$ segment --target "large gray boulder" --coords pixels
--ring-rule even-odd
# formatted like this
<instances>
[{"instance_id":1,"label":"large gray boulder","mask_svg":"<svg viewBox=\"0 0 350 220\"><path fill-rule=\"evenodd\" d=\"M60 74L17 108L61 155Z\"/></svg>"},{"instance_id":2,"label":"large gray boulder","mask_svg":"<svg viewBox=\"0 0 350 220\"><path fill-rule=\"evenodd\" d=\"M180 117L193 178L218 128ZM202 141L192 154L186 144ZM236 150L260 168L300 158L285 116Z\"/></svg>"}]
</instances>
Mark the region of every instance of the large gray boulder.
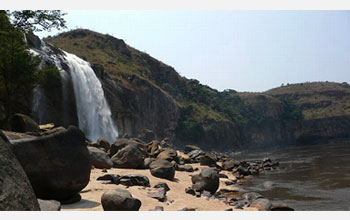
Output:
<instances>
[{"instance_id":1,"label":"large gray boulder","mask_svg":"<svg viewBox=\"0 0 350 220\"><path fill-rule=\"evenodd\" d=\"M104 169L109 169L113 167L113 163L108 154L104 152L104 151L94 147L88 147L89 152L91 161L93 166L96 168Z\"/></svg>"},{"instance_id":2,"label":"large gray boulder","mask_svg":"<svg viewBox=\"0 0 350 220\"><path fill-rule=\"evenodd\" d=\"M12 148L4 134L0 130L0 211L38 211L40 210L38 202L31 185L22 167L12 151Z\"/></svg>"},{"instance_id":3,"label":"large gray boulder","mask_svg":"<svg viewBox=\"0 0 350 220\"><path fill-rule=\"evenodd\" d=\"M222 164L222 167L223 169L228 171L232 171L234 167L235 168L238 167L240 164L240 162L235 160L226 160L228 161L224 161Z\"/></svg>"},{"instance_id":4,"label":"large gray boulder","mask_svg":"<svg viewBox=\"0 0 350 220\"><path fill-rule=\"evenodd\" d=\"M128 145L122 149L117 152L111 159L113 163L113 166L117 168L129 168L133 169L138 168L143 166L145 157L141 150L136 146L132 145Z\"/></svg>"},{"instance_id":5,"label":"large gray boulder","mask_svg":"<svg viewBox=\"0 0 350 220\"><path fill-rule=\"evenodd\" d=\"M174 178L175 174L175 169L173 165L173 164L166 160L155 160L157 161L153 161L149 166L151 174L156 177L161 178L172 180Z\"/></svg>"},{"instance_id":6,"label":"large gray boulder","mask_svg":"<svg viewBox=\"0 0 350 220\"><path fill-rule=\"evenodd\" d=\"M192 176L192 180L191 178L193 184L192 187L195 191L203 192L205 189L205 191L209 191L212 194L214 194L218 188L219 186L219 177L218 172L214 169L208 168L204 168L199 174Z\"/></svg>"},{"instance_id":7,"label":"large gray boulder","mask_svg":"<svg viewBox=\"0 0 350 220\"><path fill-rule=\"evenodd\" d=\"M12 141L14 152L28 177L38 198L43 199L52 199L60 201L69 199L81 191L89 183L91 168L91 163L83 132L71 125L68 129L50 135L37 138L17 140Z\"/></svg>"},{"instance_id":8,"label":"large gray boulder","mask_svg":"<svg viewBox=\"0 0 350 220\"><path fill-rule=\"evenodd\" d=\"M141 202L139 199L133 198L129 191L123 189L117 188L113 190L109 190L105 192L104 192L101 198L102 208L103 206L104 211L138 211L141 206Z\"/></svg>"}]
</instances>

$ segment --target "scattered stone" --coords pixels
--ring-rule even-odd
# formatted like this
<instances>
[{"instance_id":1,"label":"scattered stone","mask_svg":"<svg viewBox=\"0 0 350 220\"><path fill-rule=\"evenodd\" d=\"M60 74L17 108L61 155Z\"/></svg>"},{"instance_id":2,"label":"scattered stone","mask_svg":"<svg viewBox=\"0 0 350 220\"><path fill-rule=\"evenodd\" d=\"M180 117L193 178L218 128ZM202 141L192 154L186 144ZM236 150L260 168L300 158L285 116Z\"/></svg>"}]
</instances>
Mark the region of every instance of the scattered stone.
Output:
<instances>
[{"instance_id":1,"label":"scattered stone","mask_svg":"<svg viewBox=\"0 0 350 220\"><path fill-rule=\"evenodd\" d=\"M101 150L97 148L93 147L88 147L89 152L92 164L95 168L105 169L109 169L113 167L113 163L108 154Z\"/></svg>"},{"instance_id":2,"label":"scattered stone","mask_svg":"<svg viewBox=\"0 0 350 220\"><path fill-rule=\"evenodd\" d=\"M59 201L53 200L44 200L38 199L38 202L40 207L40 211L60 211L61 209L61 203Z\"/></svg>"},{"instance_id":3,"label":"scattered stone","mask_svg":"<svg viewBox=\"0 0 350 220\"><path fill-rule=\"evenodd\" d=\"M105 138L101 137L97 140L97 145L98 143L99 147L105 149L106 153L107 152L109 151L111 146L110 144Z\"/></svg>"},{"instance_id":4,"label":"scattered stone","mask_svg":"<svg viewBox=\"0 0 350 220\"><path fill-rule=\"evenodd\" d=\"M0 129L0 211L39 211L40 209L36 196L28 178L21 165L14 154L7 138Z\"/></svg>"},{"instance_id":5,"label":"scattered stone","mask_svg":"<svg viewBox=\"0 0 350 220\"><path fill-rule=\"evenodd\" d=\"M194 208L189 208L185 207L179 210L177 211L196 211L196 209Z\"/></svg>"},{"instance_id":6,"label":"scattered stone","mask_svg":"<svg viewBox=\"0 0 350 220\"><path fill-rule=\"evenodd\" d=\"M143 175L137 174L139 175L128 175L120 176L119 179L119 183L126 186L141 186L150 187L150 183L148 177Z\"/></svg>"},{"instance_id":7,"label":"scattered stone","mask_svg":"<svg viewBox=\"0 0 350 220\"><path fill-rule=\"evenodd\" d=\"M161 206L157 206L153 209L149 209L149 211L164 211L164 208Z\"/></svg>"},{"instance_id":8,"label":"scattered stone","mask_svg":"<svg viewBox=\"0 0 350 220\"><path fill-rule=\"evenodd\" d=\"M205 155L205 152L201 150L194 150L192 151L187 154L191 159L192 160L199 160L199 156L204 155Z\"/></svg>"},{"instance_id":9,"label":"scattered stone","mask_svg":"<svg viewBox=\"0 0 350 220\"><path fill-rule=\"evenodd\" d=\"M272 211L293 211L295 210L284 203L280 202L272 202L271 212Z\"/></svg>"},{"instance_id":10,"label":"scattered stone","mask_svg":"<svg viewBox=\"0 0 350 220\"><path fill-rule=\"evenodd\" d=\"M190 165L178 165L178 170L177 168L178 171L193 172L194 170L192 166Z\"/></svg>"},{"instance_id":11,"label":"scattered stone","mask_svg":"<svg viewBox=\"0 0 350 220\"><path fill-rule=\"evenodd\" d=\"M234 170L232 169L238 167L240 163L238 162L240 161L233 160L229 160L224 162L223 162L222 166L224 170L230 171Z\"/></svg>"},{"instance_id":12,"label":"scattered stone","mask_svg":"<svg viewBox=\"0 0 350 220\"><path fill-rule=\"evenodd\" d=\"M168 185L164 182L159 182L153 187L156 188L163 188L167 191L171 190L170 189Z\"/></svg>"},{"instance_id":13,"label":"scattered stone","mask_svg":"<svg viewBox=\"0 0 350 220\"><path fill-rule=\"evenodd\" d=\"M60 201L68 199L80 192L89 183L91 168L91 164L89 152L86 146L85 137L82 131L72 125L69 128L51 135L31 139L13 140L12 144L14 152L22 166L28 177L37 197L41 199L52 199Z\"/></svg>"},{"instance_id":14,"label":"scattered stone","mask_svg":"<svg viewBox=\"0 0 350 220\"><path fill-rule=\"evenodd\" d=\"M217 166L216 161L216 159L211 155L206 154L201 156L200 157L200 165L204 166L215 167Z\"/></svg>"},{"instance_id":15,"label":"scattered stone","mask_svg":"<svg viewBox=\"0 0 350 220\"><path fill-rule=\"evenodd\" d=\"M228 176L226 174L220 173L219 174L219 178L227 178L228 180Z\"/></svg>"},{"instance_id":16,"label":"scattered stone","mask_svg":"<svg viewBox=\"0 0 350 220\"><path fill-rule=\"evenodd\" d=\"M201 197L201 192L197 191L195 191L195 196L197 197Z\"/></svg>"},{"instance_id":17,"label":"scattered stone","mask_svg":"<svg viewBox=\"0 0 350 220\"><path fill-rule=\"evenodd\" d=\"M185 190L185 193L193 195L193 196L197 194L195 192L191 187L187 187ZM199 193L199 195L200 195L200 194Z\"/></svg>"},{"instance_id":18,"label":"scattered stone","mask_svg":"<svg viewBox=\"0 0 350 220\"><path fill-rule=\"evenodd\" d=\"M177 152L175 150L171 149L167 149L158 154L157 159L158 160L166 160L170 162L174 161L178 163L179 161L179 157L178 159Z\"/></svg>"},{"instance_id":19,"label":"scattered stone","mask_svg":"<svg viewBox=\"0 0 350 220\"><path fill-rule=\"evenodd\" d=\"M201 194L201 196L206 197L208 198L212 196L212 195L209 191L203 190Z\"/></svg>"},{"instance_id":20,"label":"scattered stone","mask_svg":"<svg viewBox=\"0 0 350 220\"><path fill-rule=\"evenodd\" d=\"M259 199L261 199L264 197L261 194L254 192L250 192L248 193L244 193L242 196L242 198L248 201L250 205L251 204L256 200Z\"/></svg>"},{"instance_id":21,"label":"scattered stone","mask_svg":"<svg viewBox=\"0 0 350 220\"><path fill-rule=\"evenodd\" d=\"M210 194L214 194L218 188L219 186L219 176L216 170L211 168L204 168L199 174L192 176L192 180L191 178L193 184L192 187L195 191L200 191L201 193L204 189L212 193Z\"/></svg>"},{"instance_id":22,"label":"scattered stone","mask_svg":"<svg viewBox=\"0 0 350 220\"><path fill-rule=\"evenodd\" d=\"M224 211L233 211L233 209L231 208L227 208L229 209L225 209Z\"/></svg>"},{"instance_id":23,"label":"scattered stone","mask_svg":"<svg viewBox=\"0 0 350 220\"><path fill-rule=\"evenodd\" d=\"M156 177L161 178L172 180L174 178L175 174L175 169L174 167L169 161L165 160L156 160L151 163L149 167L150 167L150 171L152 175Z\"/></svg>"},{"instance_id":24,"label":"scattered stone","mask_svg":"<svg viewBox=\"0 0 350 220\"><path fill-rule=\"evenodd\" d=\"M186 145L184 149L184 153L187 154L195 150L201 150L198 146L192 145Z\"/></svg>"},{"instance_id":25,"label":"scattered stone","mask_svg":"<svg viewBox=\"0 0 350 220\"><path fill-rule=\"evenodd\" d=\"M260 198L255 200L251 203L250 207L252 207L256 208L260 211L267 211L271 210L272 206L272 204L270 200L262 198Z\"/></svg>"},{"instance_id":26,"label":"scattered stone","mask_svg":"<svg viewBox=\"0 0 350 220\"><path fill-rule=\"evenodd\" d=\"M138 147L133 145L128 145L122 149L117 152L111 159L113 163L113 166L117 168L127 168L134 169L138 168L143 165L144 161L144 155Z\"/></svg>"},{"instance_id":27,"label":"scattered stone","mask_svg":"<svg viewBox=\"0 0 350 220\"><path fill-rule=\"evenodd\" d=\"M108 172L107 169L104 168L104 170L103 168L101 172L106 173Z\"/></svg>"},{"instance_id":28,"label":"scattered stone","mask_svg":"<svg viewBox=\"0 0 350 220\"><path fill-rule=\"evenodd\" d=\"M120 177L119 175L111 174L106 174L106 175L98 177L97 180L99 181L103 180L101 181L107 180L111 181L112 184L117 184L117 186L120 182Z\"/></svg>"},{"instance_id":29,"label":"scattered stone","mask_svg":"<svg viewBox=\"0 0 350 220\"><path fill-rule=\"evenodd\" d=\"M153 192L149 192L148 195L150 197L158 200L162 202L164 202L166 199L166 190L164 188L160 188L159 190Z\"/></svg>"},{"instance_id":30,"label":"scattered stone","mask_svg":"<svg viewBox=\"0 0 350 220\"><path fill-rule=\"evenodd\" d=\"M250 173L248 169L241 167L239 167L237 171L238 171L239 175L247 176L251 174Z\"/></svg>"},{"instance_id":31,"label":"scattered stone","mask_svg":"<svg viewBox=\"0 0 350 220\"><path fill-rule=\"evenodd\" d=\"M153 157L153 158L157 157L160 152L162 151L160 145L159 141L157 140L153 140L153 141L149 143L147 149L149 156Z\"/></svg>"},{"instance_id":32,"label":"scattered stone","mask_svg":"<svg viewBox=\"0 0 350 220\"><path fill-rule=\"evenodd\" d=\"M101 198L102 208L103 206L104 211L138 211L141 206L141 202L139 199L133 198L129 191L123 189L117 188L113 190L109 190L105 192L104 192Z\"/></svg>"}]
</instances>

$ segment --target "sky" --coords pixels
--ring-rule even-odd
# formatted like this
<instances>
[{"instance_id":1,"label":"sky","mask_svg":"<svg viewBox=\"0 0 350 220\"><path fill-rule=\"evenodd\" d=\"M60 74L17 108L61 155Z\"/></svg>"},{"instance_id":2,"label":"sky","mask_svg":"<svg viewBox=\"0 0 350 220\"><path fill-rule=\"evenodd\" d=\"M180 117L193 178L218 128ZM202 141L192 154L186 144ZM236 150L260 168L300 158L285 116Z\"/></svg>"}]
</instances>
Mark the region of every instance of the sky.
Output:
<instances>
[{"instance_id":1,"label":"sky","mask_svg":"<svg viewBox=\"0 0 350 220\"><path fill-rule=\"evenodd\" d=\"M185 11L119 10L102 10L98 11L86 10L66 11L65 19L68 27L65 31L78 28L85 28L122 39L129 45L173 67L183 76L196 79L205 84L220 91L227 89L232 89L239 91L261 92L273 88L278 87L282 84L317 81L350 82L350 11L244 11L240 10L202 11L189 10ZM37 32L40 37L56 34L63 31Z\"/></svg>"}]
</instances>

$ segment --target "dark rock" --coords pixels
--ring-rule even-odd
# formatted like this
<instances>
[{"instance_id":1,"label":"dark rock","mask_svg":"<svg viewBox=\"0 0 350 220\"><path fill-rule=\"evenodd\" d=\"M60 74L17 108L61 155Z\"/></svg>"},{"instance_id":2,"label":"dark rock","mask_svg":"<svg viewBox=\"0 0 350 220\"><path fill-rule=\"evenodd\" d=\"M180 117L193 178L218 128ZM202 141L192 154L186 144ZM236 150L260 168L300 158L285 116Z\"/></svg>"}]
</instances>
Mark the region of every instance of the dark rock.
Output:
<instances>
[{"instance_id":1,"label":"dark rock","mask_svg":"<svg viewBox=\"0 0 350 220\"><path fill-rule=\"evenodd\" d=\"M206 190L213 194L215 193L219 186L219 176L216 170L209 168L204 168L199 174L192 176L192 180L191 178L193 184L192 187L195 191L199 191L201 192L204 190Z\"/></svg>"},{"instance_id":2,"label":"dark rock","mask_svg":"<svg viewBox=\"0 0 350 220\"><path fill-rule=\"evenodd\" d=\"M200 165L204 166L215 167L217 166L216 161L216 159L212 156L207 154L205 155L200 156Z\"/></svg>"},{"instance_id":3,"label":"dark rock","mask_svg":"<svg viewBox=\"0 0 350 220\"><path fill-rule=\"evenodd\" d=\"M139 175L128 175L120 176L119 181L120 184L127 186L141 186L150 187L150 183L148 177L147 177L143 175L137 174Z\"/></svg>"},{"instance_id":4,"label":"dark rock","mask_svg":"<svg viewBox=\"0 0 350 220\"><path fill-rule=\"evenodd\" d=\"M164 182L159 182L153 187L156 188L163 188L167 191L171 190L170 189L168 185Z\"/></svg>"},{"instance_id":5,"label":"dark rock","mask_svg":"<svg viewBox=\"0 0 350 220\"><path fill-rule=\"evenodd\" d=\"M264 158L263 161L263 163L267 163L267 162L271 163L272 162L270 158Z\"/></svg>"},{"instance_id":6,"label":"dark rock","mask_svg":"<svg viewBox=\"0 0 350 220\"><path fill-rule=\"evenodd\" d=\"M14 131L17 132L23 132L21 133L28 132L40 133L40 128L39 126L33 119L26 115L22 114L15 114L9 118L8 125L8 130Z\"/></svg>"},{"instance_id":7,"label":"dark rock","mask_svg":"<svg viewBox=\"0 0 350 220\"><path fill-rule=\"evenodd\" d=\"M203 190L201 194L201 196L206 197L208 198L212 196L211 192L204 190Z\"/></svg>"},{"instance_id":8,"label":"dark rock","mask_svg":"<svg viewBox=\"0 0 350 220\"><path fill-rule=\"evenodd\" d=\"M226 174L220 173L219 174L219 178L227 178L228 180L228 176Z\"/></svg>"},{"instance_id":9,"label":"dark rock","mask_svg":"<svg viewBox=\"0 0 350 220\"><path fill-rule=\"evenodd\" d=\"M67 199L63 200L61 200L61 204L65 205L67 204L71 204L79 202L81 199L81 195L77 193L78 194L76 194L73 196Z\"/></svg>"},{"instance_id":10,"label":"dark rock","mask_svg":"<svg viewBox=\"0 0 350 220\"><path fill-rule=\"evenodd\" d=\"M233 185L235 183L231 180L227 181L224 182L226 186Z\"/></svg>"},{"instance_id":11,"label":"dark rock","mask_svg":"<svg viewBox=\"0 0 350 220\"><path fill-rule=\"evenodd\" d=\"M101 198L102 208L103 206L104 211L138 211L141 206L141 202L139 199L133 198L131 194L126 190L117 188L113 190L109 190L105 192L104 192Z\"/></svg>"},{"instance_id":12,"label":"dark rock","mask_svg":"<svg viewBox=\"0 0 350 220\"><path fill-rule=\"evenodd\" d=\"M205 152L201 150L193 150L195 151L191 151L191 152L187 154L190 158L194 160L199 159L199 156L204 155L205 155Z\"/></svg>"},{"instance_id":13,"label":"dark rock","mask_svg":"<svg viewBox=\"0 0 350 220\"><path fill-rule=\"evenodd\" d=\"M111 146L110 145L110 144L105 138L101 137L97 140L97 143L99 146L100 147L104 149L105 149L106 153L107 152L109 151Z\"/></svg>"},{"instance_id":14,"label":"dark rock","mask_svg":"<svg viewBox=\"0 0 350 220\"><path fill-rule=\"evenodd\" d=\"M250 193L244 193L242 196L242 198L248 201L249 203L250 204L254 202L255 200L263 198L263 196L261 194L253 192L248 192Z\"/></svg>"},{"instance_id":15,"label":"dark rock","mask_svg":"<svg viewBox=\"0 0 350 220\"><path fill-rule=\"evenodd\" d=\"M70 198L78 193L89 183L91 168L91 164L89 152L86 146L84 134L76 127L70 126L69 128L51 135L41 137L32 139L15 140L11 143L13 144L14 152L26 173L38 198L45 199L53 199L61 201Z\"/></svg>"},{"instance_id":16,"label":"dark rock","mask_svg":"<svg viewBox=\"0 0 350 220\"><path fill-rule=\"evenodd\" d=\"M190 194L194 196L196 194L194 190L190 187L189 187L185 189L185 193Z\"/></svg>"},{"instance_id":17,"label":"dark rock","mask_svg":"<svg viewBox=\"0 0 350 220\"><path fill-rule=\"evenodd\" d=\"M238 170L239 175L247 176L251 174L249 170L245 168L241 167L239 167Z\"/></svg>"},{"instance_id":18,"label":"dark rock","mask_svg":"<svg viewBox=\"0 0 350 220\"><path fill-rule=\"evenodd\" d=\"M129 145L135 146L138 147L143 147L143 144L140 143L134 140L130 139L123 138L119 138L111 145L110 150L110 157L112 157L120 150Z\"/></svg>"},{"instance_id":19,"label":"dark rock","mask_svg":"<svg viewBox=\"0 0 350 220\"><path fill-rule=\"evenodd\" d=\"M97 180L99 181L103 180L107 180L111 181L112 184L117 184L117 186L120 182L120 177L119 175L111 174L106 174L106 175L98 177Z\"/></svg>"},{"instance_id":20,"label":"dark rock","mask_svg":"<svg viewBox=\"0 0 350 220\"><path fill-rule=\"evenodd\" d=\"M250 169L247 171L249 171L251 175L259 175L259 169Z\"/></svg>"},{"instance_id":21,"label":"dark rock","mask_svg":"<svg viewBox=\"0 0 350 220\"><path fill-rule=\"evenodd\" d=\"M184 153L187 154L195 150L201 150L198 146L190 145L186 145L184 149Z\"/></svg>"},{"instance_id":22,"label":"dark rock","mask_svg":"<svg viewBox=\"0 0 350 220\"><path fill-rule=\"evenodd\" d=\"M270 200L262 198L260 198L255 200L251 203L250 207L252 207L256 208L260 211L267 211L271 210L272 206L272 204Z\"/></svg>"},{"instance_id":23,"label":"dark rock","mask_svg":"<svg viewBox=\"0 0 350 220\"><path fill-rule=\"evenodd\" d=\"M151 163L149 167L150 167L150 171L153 176L157 177L171 180L174 178L175 174L175 169L174 167L169 161L165 160L156 160Z\"/></svg>"},{"instance_id":24,"label":"dark rock","mask_svg":"<svg viewBox=\"0 0 350 220\"><path fill-rule=\"evenodd\" d=\"M189 208L185 207L179 210L177 211L196 211L196 209L194 208Z\"/></svg>"},{"instance_id":25,"label":"dark rock","mask_svg":"<svg viewBox=\"0 0 350 220\"><path fill-rule=\"evenodd\" d=\"M192 166L190 165L178 165L178 171L193 172L194 170Z\"/></svg>"},{"instance_id":26,"label":"dark rock","mask_svg":"<svg viewBox=\"0 0 350 220\"><path fill-rule=\"evenodd\" d=\"M227 208L229 209L225 209L224 211L233 211L233 209L231 208Z\"/></svg>"},{"instance_id":27,"label":"dark rock","mask_svg":"<svg viewBox=\"0 0 350 220\"><path fill-rule=\"evenodd\" d=\"M92 164L95 168L96 168L105 169L103 168L109 169L113 167L113 163L108 154L101 150L94 147L88 147L89 152Z\"/></svg>"},{"instance_id":28,"label":"dark rock","mask_svg":"<svg viewBox=\"0 0 350 220\"><path fill-rule=\"evenodd\" d=\"M161 206L157 206L153 209L148 210L150 211L164 211L164 208Z\"/></svg>"},{"instance_id":29,"label":"dark rock","mask_svg":"<svg viewBox=\"0 0 350 220\"><path fill-rule=\"evenodd\" d=\"M224 170L231 171L234 169L232 168L238 167L240 163L238 162L240 161L233 160L230 160L223 162L222 167Z\"/></svg>"},{"instance_id":30,"label":"dark rock","mask_svg":"<svg viewBox=\"0 0 350 220\"><path fill-rule=\"evenodd\" d=\"M11 146L8 142L8 140L4 134L0 130L0 211L39 211L40 209L36 196L30 183L28 178L13 152Z\"/></svg>"},{"instance_id":31,"label":"dark rock","mask_svg":"<svg viewBox=\"0 0 350 220\"><path fill-rule=\"evenodd\" d=\"M61 203L59 201L53 200L44 200L38 199L38 202L40 206L40 210L43 211L60 211L61 209Z\"/></svg>"},{"instance_id":32,"label":"dark rock","mask_svg":"<svg viewBox=\"0 0 350 220\"><path fill-rule=\"evenodd\" d=\"M148 144L147 151L149 155L150 156L154 158L158 156L158 155L162 150L160 148L160 144L158 140L154 140Z\"/></svg>"},{"instance_id":33,"label":"dark rock","mask_svg":"<svg viewBox=\"0 0 350 220\"><path fill-rule=\"evenodd\" d=\"M167 149L158 154L157 159L158 160L165 160L170 161L168 162L174 161L178 163L179 161L179 157L178 159L177 152L175 150L171 149Z\"/></svg>"},{"instance_id":34,"label":"dark rock","mask_svg":"<svg viewBox=\"0 0 350 220\"><path fill-rule=\"evenodd\" d=\"M166 190L164 188L160 188L159 190L152 192L151 192L147 195L152 198L156 199L162 202L164 202L166 199Z\"/></svg>"},{"instance_id":35,"label":"dark rock","mask_svg":"<svg viewBox=\"0 0 350 220\"><path fill-rule=\"evenodd\" d=\"M118 151L111 159L113 163L113 166L117 168L129 168L133 169L138 168L142 166L144 161L144 155L138 147L133 145L129 145Z\"/></svg>"},{"instance_id":36,"label":"dark rock","mask_svg":"<svg viewBox=\"0 0 350 220\"><path fill-rule=\"evenodd\" d=\"M289 207L289 206L281 202L272 202L271 212L272 211L294 211L294 209Z\"/></svg>"},{"instance_id":37,"label":"dark rock","mask_svg":"<svg viewBox=\"0 0 350 220\"><path fill-rule=\"evenodd\" d=\"M197 198L201 197L201 192L199 191L195 191L195 195Z\"/></svg>"}]
</instances>

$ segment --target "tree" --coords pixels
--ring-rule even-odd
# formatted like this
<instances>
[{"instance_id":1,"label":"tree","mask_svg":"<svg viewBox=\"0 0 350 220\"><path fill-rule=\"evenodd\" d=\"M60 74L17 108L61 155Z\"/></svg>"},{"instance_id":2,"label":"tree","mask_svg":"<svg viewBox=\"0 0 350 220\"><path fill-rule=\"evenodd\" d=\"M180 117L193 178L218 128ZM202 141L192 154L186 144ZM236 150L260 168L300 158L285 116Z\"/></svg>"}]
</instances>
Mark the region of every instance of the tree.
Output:
<instances>
[{"instance_id":1,"label":"tree","mask_svg":"<svg viewBox=\"0 0 350 220\"><path fill-rule=\"evenodd\" d=\"M53 27L59 30L62 28L66 28L66 21L62 18L67 13L63 13L59 10L34 10L36 11L28 10L17 11L7 12L9 18L13 25L15 29L20 29L26 33L33 32L37 32L45 30L50 31Z\"/></svg>"},{"instance_id":2,"label":"tree","mask_svg":"<svg viewBox=\"0 0 350 220\"><path fill-rule=\"evenodd\" d=\"M57 70L50 68L39 69L39 65L41 61L40 57L34 56L29 52L28 47L25 41L25 33L41 30L38 26L42 27L43 30L47 30L54 27L60 27L64 26L64 22L61 20L60 13L55 12L55 13L44 11L15 11L10 13L7 11L0 11L0 100L4 105L6 117L7 118L13 113L15 106L21 105L24 97L31 93L35 84L40 83L47 79L46 74L52 75L58 72ZM14 17L11 24L9 17Z\"/></svg>"}]
</instances>

